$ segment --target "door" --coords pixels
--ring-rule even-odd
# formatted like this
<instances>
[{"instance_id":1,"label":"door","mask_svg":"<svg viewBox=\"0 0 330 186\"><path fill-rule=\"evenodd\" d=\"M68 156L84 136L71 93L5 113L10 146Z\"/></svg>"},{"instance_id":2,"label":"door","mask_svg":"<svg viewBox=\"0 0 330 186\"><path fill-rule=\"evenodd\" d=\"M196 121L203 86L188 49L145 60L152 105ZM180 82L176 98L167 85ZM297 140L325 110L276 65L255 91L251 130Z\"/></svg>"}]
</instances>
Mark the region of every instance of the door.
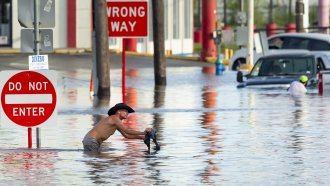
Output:
<instances>
[{"instance_id":1,"label":"door","mask_svg":"<svg viewBox=\"0 0 330 186\"><path fill-rule=\"evenodd\" d=\"M12 4L11 0L1 0L0 3L0 47L11 47L12 45L12 29L11 31L12 25Z\"/></svg>"}]
</instances>

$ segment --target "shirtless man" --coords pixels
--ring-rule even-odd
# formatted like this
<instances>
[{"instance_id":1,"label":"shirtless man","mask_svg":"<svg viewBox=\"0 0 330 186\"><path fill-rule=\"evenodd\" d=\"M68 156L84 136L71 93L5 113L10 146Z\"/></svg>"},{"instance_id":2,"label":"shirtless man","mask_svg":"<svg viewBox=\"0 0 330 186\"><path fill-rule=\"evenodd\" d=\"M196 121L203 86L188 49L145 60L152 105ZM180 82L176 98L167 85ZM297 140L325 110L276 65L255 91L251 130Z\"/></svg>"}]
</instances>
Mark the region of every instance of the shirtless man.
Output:
<instances>
[{"instance_id":1,"label":"shirtless man","mask_svg":"<svg viewBox=\"0 0 330 186\"><path fill-rule=\"evenodd\" d=\"M122 120L127 119L129 113L136 112L132 108L127 105L123 103L117 103L114 107L110 108L108 112L108 116L99 121L85 136L82 142L84 147L84 151L95 152L100 152L100 147L101 143L110 137L117 130L125 137L131 139L144 139L146 133L150 133L151 129L152 128L148 128L143 132L138 131L127 128L126 126L122 124Z\"/></svg>"}]
</instances>

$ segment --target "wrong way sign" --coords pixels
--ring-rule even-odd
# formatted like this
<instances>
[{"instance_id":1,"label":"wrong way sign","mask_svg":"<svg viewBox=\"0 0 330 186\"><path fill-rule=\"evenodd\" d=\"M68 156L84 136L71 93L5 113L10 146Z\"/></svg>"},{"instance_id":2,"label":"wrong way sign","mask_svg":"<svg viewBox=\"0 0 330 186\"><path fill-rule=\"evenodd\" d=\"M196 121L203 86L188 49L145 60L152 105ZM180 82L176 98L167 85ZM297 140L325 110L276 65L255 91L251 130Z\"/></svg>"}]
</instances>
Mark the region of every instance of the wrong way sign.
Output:
<instances>
[{"instance_id":1,"label":"wrong way sign","mask_svg":"<svg viewBox=\"0 0 330 186\"><path fill-rule=\"evenodd\" d=\"M109 0L107 3L108 26L109 36L112 37L144 37L148 36L148 1L143 0L135 1L123 1Z\"/></svg>"},{"instance_id":2,"label":"wrong way sign","mask_svg":"<svg viewBox=\"0 0 330 186\"><path fill-rule=\"evenodd\" d=\"M56 79L55 72L51 71L2 71L0 74L0 86L2 87L1 94L1 123L14 123L21 126L28 127L32 127L49 122L54 124L57 113L56 105L57 101L56 90L54 86Z\"/></svg>"}]
</instances>

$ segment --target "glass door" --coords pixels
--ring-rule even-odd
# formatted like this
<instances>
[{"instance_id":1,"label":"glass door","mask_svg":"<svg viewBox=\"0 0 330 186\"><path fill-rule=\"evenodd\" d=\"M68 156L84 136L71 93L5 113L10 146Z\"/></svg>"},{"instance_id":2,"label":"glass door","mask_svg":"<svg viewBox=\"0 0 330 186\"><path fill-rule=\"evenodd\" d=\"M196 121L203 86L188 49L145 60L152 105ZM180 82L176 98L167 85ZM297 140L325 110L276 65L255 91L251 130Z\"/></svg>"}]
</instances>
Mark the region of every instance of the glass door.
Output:
<instances>
[{"instance_id":1,"label":"glass door","mask_svg":"<svg viewBox=\"0 0 330 186\"><path fill-rule=\"evenodd\" d=\"M12 29L11 31L12 25L12 4L11 0L1 0L0 3L0 47L11 47L12 45L12 37L11 39Z\"/></svg>"}]
</instances>

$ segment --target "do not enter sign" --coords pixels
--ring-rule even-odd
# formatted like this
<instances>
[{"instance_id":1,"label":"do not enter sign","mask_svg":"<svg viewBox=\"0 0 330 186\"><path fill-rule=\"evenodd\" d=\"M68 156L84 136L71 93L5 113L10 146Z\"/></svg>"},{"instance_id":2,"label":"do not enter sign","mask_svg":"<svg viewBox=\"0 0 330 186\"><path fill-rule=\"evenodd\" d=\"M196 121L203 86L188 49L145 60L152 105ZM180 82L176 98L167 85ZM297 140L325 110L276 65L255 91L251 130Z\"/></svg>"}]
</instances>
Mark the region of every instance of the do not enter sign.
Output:
<instances>
[{"instance_id":1,"label":"do not enter sign","mask_svg":"<svg viewBox=\"0 0 330 186\"><path fill-rule=\"evenodd\" d=\"M42 124L50 118L54 112L56 105L57 98L56 97L56 91L51 81L47 77L42 74L38 72L34 71L21 71L15 74L15 71L11 71L14 75L10 77L7 81L3 83L2 88L1 96L2 114L2 119L5 115L9 120L19 125L27 127L31 127L36 126ZM6 75L8 79L8 75Z\"/></svg>"}]
</instances>

